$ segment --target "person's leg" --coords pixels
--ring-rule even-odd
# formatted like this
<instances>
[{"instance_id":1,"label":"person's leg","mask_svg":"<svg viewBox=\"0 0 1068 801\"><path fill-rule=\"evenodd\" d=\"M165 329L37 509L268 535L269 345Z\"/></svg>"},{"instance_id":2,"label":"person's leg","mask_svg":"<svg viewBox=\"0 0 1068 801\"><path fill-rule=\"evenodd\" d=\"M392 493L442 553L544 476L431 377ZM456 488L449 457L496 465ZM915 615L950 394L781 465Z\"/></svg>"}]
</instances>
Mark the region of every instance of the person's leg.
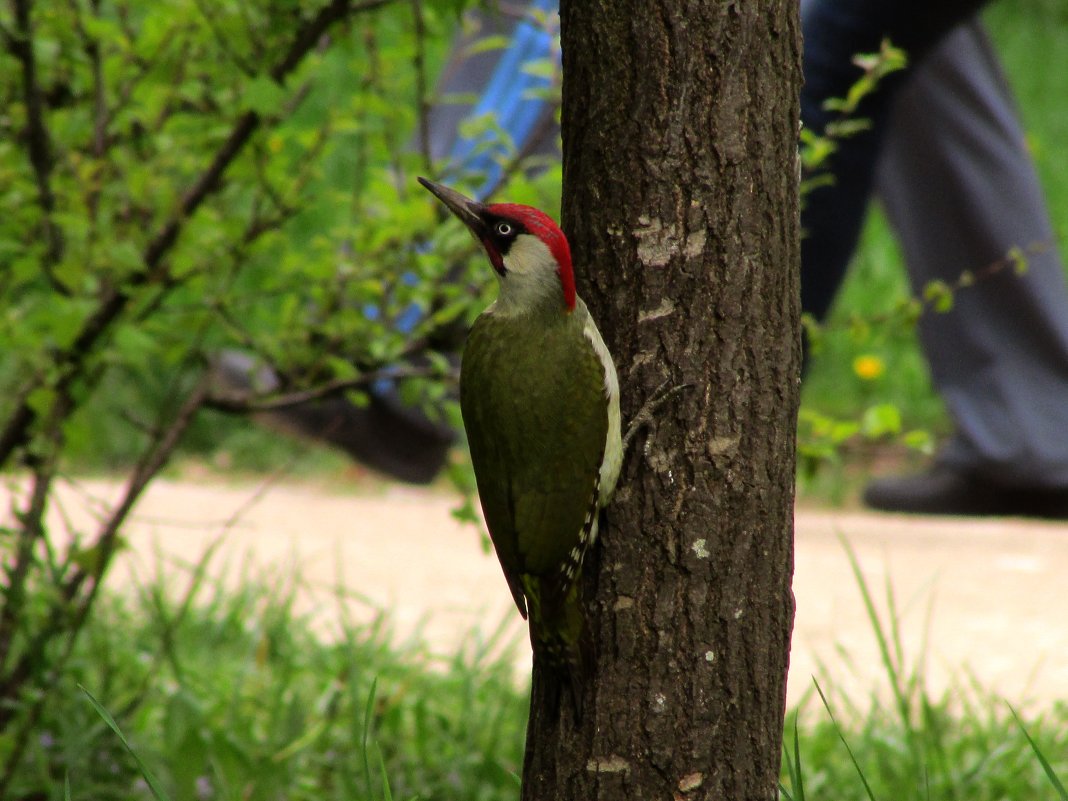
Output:
<instances>
[{"instance_id":1,"label":"person's leg","mask_svg":"<svg viewBox=\"0 0 1068 801\"><path fill-rule=\"evenodd\" d=\"M1014 245L1027 251L1028 271L1020 276L1011 267L958 291L949 313L926 312L920 322L921 341L931 366L933 380L957 426L957 433L941 454L940 461L960 471L1006 486L1068 488L1068 292L1049 217L1008 86L980 25L974 21L957 29L934 51L901 92L895 104L879 164L876 189L902 245L914 290L918 295L929 281L955 282L966 270L975 273L1002 259Z\"/></svg>"},{"instance_id":2,"label":"person's leg","mask_svg":"<svg viewBox=\"0 0 1068 801\"><path fill-rule=\"evenodd\" d=\"M917 0L801 0L801 19L804 38L804 84L800 98L803 125L820 134L838 114L823 107L827 99L844 97L863 72L852 62L856 54L877 52L884 38L906 51L913 66L921 63L924 56L955 24L972 16L982 0L944 0L934 3ZM893 97L910 70L888 76L861 105L857 117L871 121L871 129L839 141L837 151L830 158L829 167L835 179L831 185L818 187L806 198L802 218L802 307L819 319L826 314L853 254L872 188L875 164Z\"/></svg>"}]
</instances>

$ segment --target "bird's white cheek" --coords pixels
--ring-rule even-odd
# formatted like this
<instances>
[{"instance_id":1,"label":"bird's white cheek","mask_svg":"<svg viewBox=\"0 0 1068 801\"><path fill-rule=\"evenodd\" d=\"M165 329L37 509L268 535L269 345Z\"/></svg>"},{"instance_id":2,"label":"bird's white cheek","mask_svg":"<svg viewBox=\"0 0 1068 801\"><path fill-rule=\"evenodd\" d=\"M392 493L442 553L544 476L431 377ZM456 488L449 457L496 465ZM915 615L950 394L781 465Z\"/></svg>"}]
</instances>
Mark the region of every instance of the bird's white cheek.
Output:
<instances>
[{"instance_id":1,"label":"bird's white cheek","mask_svg":"<svg viewBox=\"0 0 1068 801\"><path fill-rule=\"evenodd\" d=\"M506 270L517 275L530 275L540 273L555 273L556 263L554 258L545 243L536 237L528 234L524 234L516 238L504 259Z\"/></svg>"},{"instance_id":2,"label":"bird's white cheek","mask_svg":"<svg viewBox=\"0 0 1068 801\"><path fill-rule=\"evenodd\" d=\"M521 235L512 244L504 259L505 275L499 276L500 292L497 311L504 314L519 313L560 299L562 290L556 261L546 245L539 239L531 235Z\"/></svg>"}]
</instances>

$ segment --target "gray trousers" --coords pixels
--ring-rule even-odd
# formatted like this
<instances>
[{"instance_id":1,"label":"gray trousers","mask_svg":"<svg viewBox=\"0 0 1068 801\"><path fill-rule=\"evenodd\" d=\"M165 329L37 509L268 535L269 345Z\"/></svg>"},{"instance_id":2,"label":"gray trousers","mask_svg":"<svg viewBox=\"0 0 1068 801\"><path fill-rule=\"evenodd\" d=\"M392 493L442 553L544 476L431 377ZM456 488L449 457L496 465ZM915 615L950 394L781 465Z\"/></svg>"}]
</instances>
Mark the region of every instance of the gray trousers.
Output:
<instances>
[{"instance_id":1,"label":"gray trousers","mask_svg":"<svg viewBox=\"0 0 1068 801\"><path fill-rule=\"evenodd\" d=\"M1005 485L1032 487L1068 487L1068 291L1038 179L1027 151L1012 95L980 24L973 22L956 28L922 63L899 94L879 161L875 188L901 244L914 292L937 278L952 284L965 270L976 272L1004 258L1014 245L1028 252L1028 271L1021 277L1010 268L958 291L952 311L922 315L919 333L934 381L956 426L956 433L940 453L939 460Z\"/></svg>"}]
</instances>

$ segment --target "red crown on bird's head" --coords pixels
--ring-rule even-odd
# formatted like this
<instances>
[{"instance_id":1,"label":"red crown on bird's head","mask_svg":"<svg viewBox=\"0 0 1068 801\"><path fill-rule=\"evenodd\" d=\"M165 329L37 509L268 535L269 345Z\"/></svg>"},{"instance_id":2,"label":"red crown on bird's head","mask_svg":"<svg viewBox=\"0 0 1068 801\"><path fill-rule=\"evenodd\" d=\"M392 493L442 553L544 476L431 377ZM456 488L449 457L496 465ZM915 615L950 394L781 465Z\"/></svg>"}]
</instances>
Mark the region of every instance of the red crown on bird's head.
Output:
<instances>
[{"instance_id":1,"label":"red crown on bird's head","mask_svg":"<svg viewBox=\"0 0 1068 801\"><path fill-rule=\"evenodd\" d=\"M530 234L538 237L548 248L557 263L566 306L570 310L574 309L576 298L575 280L572 263L569 244L564 233L552 218L537 208L521 204L506 203L488 205L487 210L494 215L514 220L522 224Z\"/></svg>"}]
</instances>

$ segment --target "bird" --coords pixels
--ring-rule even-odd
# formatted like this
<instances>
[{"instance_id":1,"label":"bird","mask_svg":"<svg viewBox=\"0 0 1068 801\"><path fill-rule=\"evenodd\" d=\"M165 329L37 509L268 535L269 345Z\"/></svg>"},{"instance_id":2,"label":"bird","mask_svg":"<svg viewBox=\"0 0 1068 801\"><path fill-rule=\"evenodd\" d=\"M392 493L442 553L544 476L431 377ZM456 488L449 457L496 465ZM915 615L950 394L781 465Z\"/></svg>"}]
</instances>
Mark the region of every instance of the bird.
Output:
<instances>
[{"instance_id":1,"label":"bird","mask_svg":"<svg viewBox=\"0 0 1068 801\"><path fill-rule=\"evenodd\" d=\"M460 405L483 516L511 594L521 615L528 620L535 666L542 665L556 707L565 688L570 696L576 720L581 718L583 687L590 667L589 640L581 581L584 562L597 537L601 510L609 503L618 480L623 456L618 379L614 361L584 301L577 295L569 241L551 217L535 207L511 203L481 204L446 186L421 177L418 181L467 227L484 250L499 285L498 298L475 319L463 347L460 371Z\"/></svg>"}]
</instances>

